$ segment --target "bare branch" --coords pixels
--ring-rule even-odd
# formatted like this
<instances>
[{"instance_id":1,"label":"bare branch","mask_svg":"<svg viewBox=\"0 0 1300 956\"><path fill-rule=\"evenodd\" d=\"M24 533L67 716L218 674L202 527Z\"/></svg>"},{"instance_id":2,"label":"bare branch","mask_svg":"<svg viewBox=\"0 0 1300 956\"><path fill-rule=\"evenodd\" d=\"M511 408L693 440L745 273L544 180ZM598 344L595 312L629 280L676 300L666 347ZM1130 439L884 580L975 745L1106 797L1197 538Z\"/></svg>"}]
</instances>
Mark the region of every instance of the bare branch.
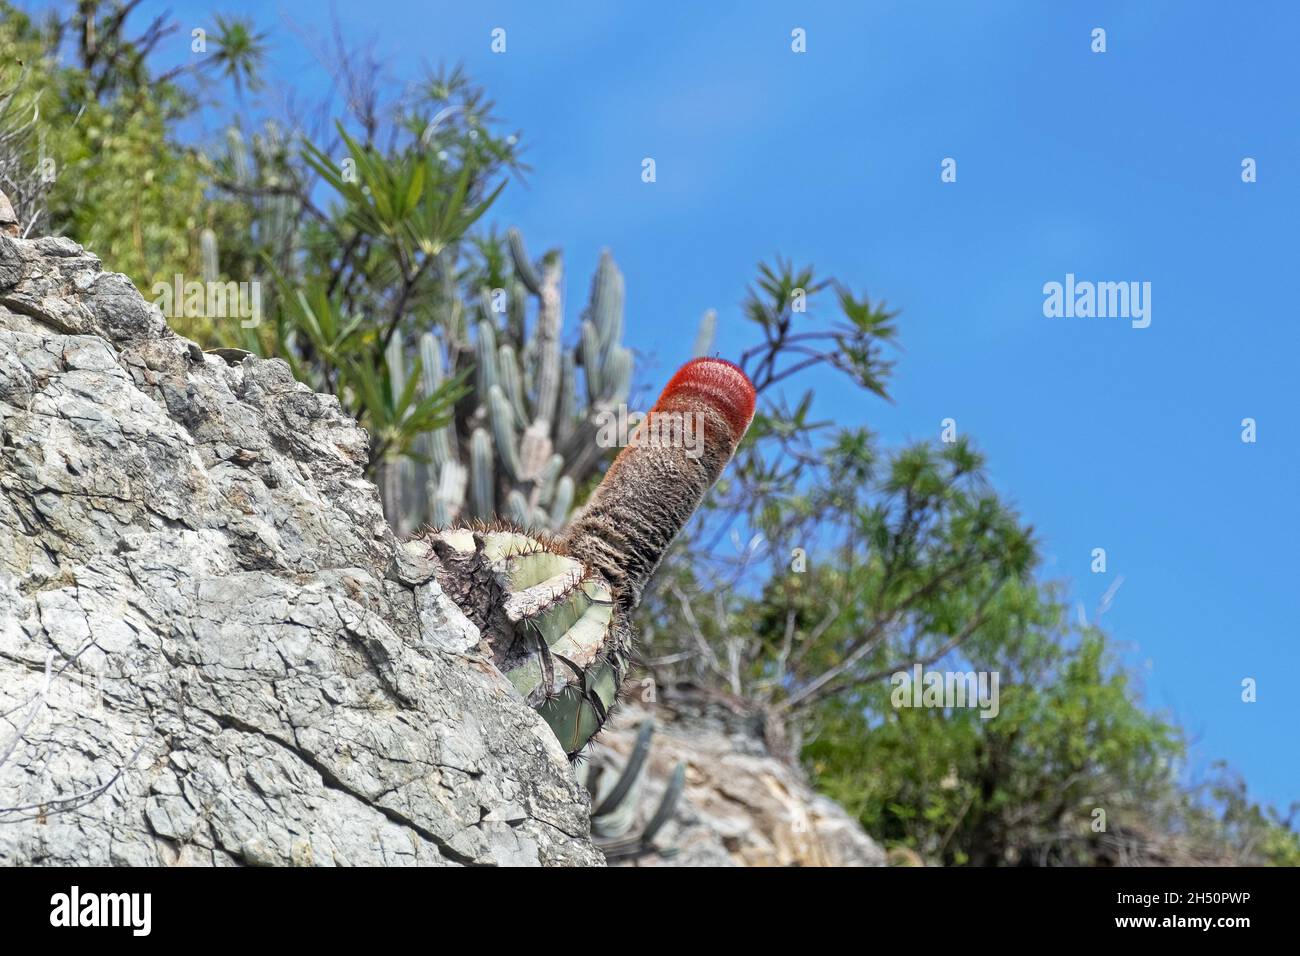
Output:
<instances>
[{"instance_id":1,"label":"bare branch","mask_svg":"<svg viewBox=\"0 0 1300 956\"><path fill-rule=\"evenodd\" d=\"M52 672L54 654L52 650L47 656L43 683L41 689L31 700L31 704L26 715L21 722L17 724L15 733L11 741L0 753L0 767L3 767L6 762L23 739L26 732L45 703L47 699L53 677Z\"/></svg>"},{"instance_id":2,"label":"bare branch","mask_svg":"<svg viewBox=\"0 0 1300 956\"><path fill-rule=\"evenodd\" d=\"M38 818L52 814L78 809L92 802L110 789L127 769L132 766L153 738L156 729L152 724L138 747L115 771L108 781L100 785L77 792L67 797L55 798L37 803L10 807L0 807L0 821L7 822ZM20 815L10 817L11 813Z\"/></svg>"}]
</instances>

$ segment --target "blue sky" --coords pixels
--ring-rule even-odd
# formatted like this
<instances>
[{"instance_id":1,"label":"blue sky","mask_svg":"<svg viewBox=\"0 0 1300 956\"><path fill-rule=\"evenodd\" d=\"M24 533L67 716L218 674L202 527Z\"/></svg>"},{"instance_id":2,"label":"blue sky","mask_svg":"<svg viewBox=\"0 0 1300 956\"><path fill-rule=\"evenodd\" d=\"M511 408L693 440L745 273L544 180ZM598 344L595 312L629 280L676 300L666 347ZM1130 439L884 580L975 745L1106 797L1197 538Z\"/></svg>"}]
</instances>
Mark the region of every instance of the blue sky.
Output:
<instances>
[{"instance_id":1,"label":"blue sky","mask_svg":"<svg viewBox=\"0 0 1300 956\"><path fill-rule=\"evenodd\" d=\"M417 78L422 63L462 62L497 102L501 118L524 133L530 182L508 186L490 218L521 227L533 250L564 246L570 317L575 316L602 246L611 247L627 278L627 340L651 360L639 373L651 383L687 357L700 313L717 307L723 357L752 341L738 308L757 261L781 255L812 264L899 309L903 347L888 406L832 379L816 381L821 415L874 427L888 443L935 436L948 416L986 452L997 486L1012 497L1042 539L1048 576L1066 579L1090 613L1118 574L1125 580L1104 620L1140 671L1148 704L1169 710L1194 736L1194 771L1223 756L1243 772L1254 794L1282 806L1300 797L1300 737L1293 680L1300 679L1297 476L1297 214L1300 210L1300 73L1294 48L1300 5L1289 3L594 3L370 2L337 7L346 35L373 42L395 83ZM327 30L321 2L181 2L168 3L186 33L216 10L250 12L272 35L270 107L288 86L310 102L328 82L300 31ZM1069 273L1081 279L1151 282L1151 327L1133 330L1124 319L1045 319L1042 286ZM1089 573L1092 548L1107 548L1108 574ZM1244 677L1258 680L1258 703L1240 702ZM1258 183L1241 182L1242 158L1258 161ZM1106 28L1107 53L1090 52L1092 28ZM1242 418L1258 420L1258 442L1241 442ZM957 183L939 181L944 157L957 159ZM790 51L792 28L807 30L807 53ZM493 28L506 29L507 53L489 51ZM641 160L655 158L658 182L642 183Z\"/></svg>"}]
</instances>

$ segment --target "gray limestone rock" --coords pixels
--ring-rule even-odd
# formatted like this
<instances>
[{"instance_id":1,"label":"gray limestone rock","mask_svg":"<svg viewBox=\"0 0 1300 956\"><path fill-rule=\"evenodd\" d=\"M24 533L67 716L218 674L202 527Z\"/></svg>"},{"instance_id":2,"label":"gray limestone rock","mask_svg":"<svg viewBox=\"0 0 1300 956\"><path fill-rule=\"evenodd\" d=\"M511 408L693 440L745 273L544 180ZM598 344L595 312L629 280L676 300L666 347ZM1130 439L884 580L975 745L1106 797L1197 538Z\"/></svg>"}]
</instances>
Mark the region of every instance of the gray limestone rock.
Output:
<instances>
[{"instance_id":1,"label":"gray limestone rock","mask_svg":"<svg viewBox=\"0 0 1300 956\"><path fill-rule=\"evenodd\" d=\"M601 864L602 856L588 838L588 801L552 733L491 665L473 625L441 592L423 550L400 545L387 527L375 487L363 477L368 438L335 400L295 382L284 362L246 357L235 366L174 334L125 277L103 272L97 259L68 240L0 238L0 864L430 864Z\"/></svg>"}]
</instances>

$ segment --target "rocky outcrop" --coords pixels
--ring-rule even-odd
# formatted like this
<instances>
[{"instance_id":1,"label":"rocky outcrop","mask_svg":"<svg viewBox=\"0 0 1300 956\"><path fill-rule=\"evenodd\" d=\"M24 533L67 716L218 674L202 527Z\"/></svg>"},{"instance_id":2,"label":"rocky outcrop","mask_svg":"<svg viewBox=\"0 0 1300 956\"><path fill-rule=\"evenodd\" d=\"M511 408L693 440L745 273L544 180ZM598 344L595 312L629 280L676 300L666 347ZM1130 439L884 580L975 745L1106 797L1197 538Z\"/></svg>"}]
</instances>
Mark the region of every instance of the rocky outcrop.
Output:
<instances>
[{"instance_id":1,"label":"rocky outcrop","mask_svg":"<svg viewBox=\"0 0 1300 956\"><path fill-rule=\"evenodd\" d=\"M641 722L653 716L655 727L644 771L638 777L634 820L622 822L628 834L640 834L655 814L678 764L685 766L685 784L670 821L654 834L654 849L632 846L626 837L608 841L628 851L611 853L611 862L643 866L885 866L886 854L838 804L812 791L799 769L774 754L764 740L763 723L743 702L699 688L680 685L661 689L656 703L629 703L620 708L593 754L592 776L607 781L617 777L632 751Z\"/></svg>"},{"instance_id":2,"label":"rocky outcrop","mask_svg":"<svg viewBox=\"0 0 1300 956\"><path fill-rule=\"evenodd\" d=\"M587 803L554 736L489 663L473 625L444 597L420 548L399 546L385 522L375 487L363 477L368 439L335 400L297 384L283 361L205 352L174 333L128 281L66 239L0 239L0 864L598 864L602 856L588 839Z\"/></svg>"}]
</instances>

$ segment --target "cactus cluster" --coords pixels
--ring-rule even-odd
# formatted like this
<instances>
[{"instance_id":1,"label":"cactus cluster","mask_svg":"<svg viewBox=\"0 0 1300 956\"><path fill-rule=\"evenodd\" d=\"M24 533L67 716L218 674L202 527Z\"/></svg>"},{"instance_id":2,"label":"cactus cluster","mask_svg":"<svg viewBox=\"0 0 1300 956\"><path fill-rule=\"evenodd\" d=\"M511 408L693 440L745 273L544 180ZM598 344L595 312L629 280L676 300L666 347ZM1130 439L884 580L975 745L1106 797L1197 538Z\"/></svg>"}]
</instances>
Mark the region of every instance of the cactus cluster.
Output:
<instances>
[{"instance_id":1,"label":"cactus cluster","mask_svg":"<svg viewBox=\"0 0 1300 956\"><path fill-rule=\"evenodd\" d=\"M486 289L479 298L470 359L474 366L472 411L426 437L424 477L425 507L401 508L404 522L422 520L439 528L467 518L489 521L499 516L524 526L552 530L563 526L572 510L577 483L588 478L599 457L589 422L600 409L626 402L631 387L632 355L622 343L623 277L611 255L603 253L593 282L591 302L583 318L578 344L563 347L562 258L554 251L535 264L528 256L518 230L507 234L514 276L504 295ZM447 377L440 341L432 332L423 334L418 347L427 395ZM579 395L578 368L582 368L586 394ZM533 321L527 321L529 299L535 303Z\"/></svg>"},{"instance_id":2,"label":"cactus cluster","mask_svg":"<svg viewBox=\"0 0 1300 956\"><path fill-rule=\"evenodd\" d=\"M589 791L592 803L591 822L592 837L609 860L629 859L655 853L670 858L677 851L656 845L655 838L671 818L685 788L686 766L680 762L676 764L656 809L638 832L633 832L644 781L646 765L655 729L654 718L647 718L640 724L631 754L616 775L605 768L584 762L578 769L579 779Z\"/></svg>"},{"instance_id":3,"label":"cactus cluster","mask_svg":"<svg viewBox=\"0 0 1300 956\"><path fill-rule=\"evenodd\" d=\"M742 370L728 362L710 358L692 360L672 378L641 427L652 431L662 416L699 415L703 423L703 448L696 449L630 441L611 465L580 515L559 535L495 521L428 531L422 537L438 560L440 586L484 635L497 668L546 721L570 757L576 757L601 729L613 709L631 663L633 637L630 615L667 549L730 460L752 419L756 393Z\"/></svg>"},{"instance_id":4,"label":"cactus cluster","mask_svg":"<svg viewBox=\"0 0 1300 956\"><path fill-rule=\"evenodd\" d=\"M252 279L257 282L265 255L275 268L287 271L297 251L299 201L288 187L292 183L284 161L292 145L290 139L275 121L268 119L261 132L253 134L251 145L237 126L226 129L226 153L218 160L222 174L228 178L229 187L245 197L248 212L247 245L241 249L221 249L216 231L209 224L198 231L198 254L199 278L205 283L221 282L222 276L241 272L241 257L251 258ZM245 327L243 343L253 352L260 351L255 333ZM202 336L210 331L200 322L191 325L188 332Z\"/></svg>"},{"instance_id":5,"label":"cactus cluster","mask_svg":"<svg viewBox=\"0 0 1300 956\"><path fill-rule=\"evenodd\" d=\"M223 159L223 173L228 176L232 188L247 198L252 211L249 226L250 249L271 255L276 266L285 269L297 252L299 199L293 194L291 174L285 160L292 148L292 140L274 120L268 120L260 132L253 134L251 145L237 126L230 126L226 132L226 153ZM205 280L212 281L218 272L216 238L208 229L201 238L201 253Z\"/></svg>"},{"instance_id":6,"label":"cactus cluster","mask_svg":"<svg viewBox=\"0 0 1300 956\"><path fill-rule=\"evenodd\" d=\"M591 283L590 296L576 329L566 329L562 297L563 262L557 249L533 261L518 230L509 229L506 242L513 272L504 289L484 289L468 307L452 281L446 283L438 328L389 354L390 382L405 381L418 358L424 394L432 394L452 373L473 364L472 393L459 407L454 422L426 435L419 450L424 461L404 468L402 480L386 483L386 498L395 493L401 500L385 502L396 531L406 535L424 524L442 528L460 521L506 519L523 527L558 530L567 522L579 491L595 476L605 451L596 442L598 415L628 402L632 384L633 354L624 344L624 278L610 252L602 253ZM695 350L702 355L712 346L714 319L710 312L702 322Z\"/></svg>"}]
</instances>

